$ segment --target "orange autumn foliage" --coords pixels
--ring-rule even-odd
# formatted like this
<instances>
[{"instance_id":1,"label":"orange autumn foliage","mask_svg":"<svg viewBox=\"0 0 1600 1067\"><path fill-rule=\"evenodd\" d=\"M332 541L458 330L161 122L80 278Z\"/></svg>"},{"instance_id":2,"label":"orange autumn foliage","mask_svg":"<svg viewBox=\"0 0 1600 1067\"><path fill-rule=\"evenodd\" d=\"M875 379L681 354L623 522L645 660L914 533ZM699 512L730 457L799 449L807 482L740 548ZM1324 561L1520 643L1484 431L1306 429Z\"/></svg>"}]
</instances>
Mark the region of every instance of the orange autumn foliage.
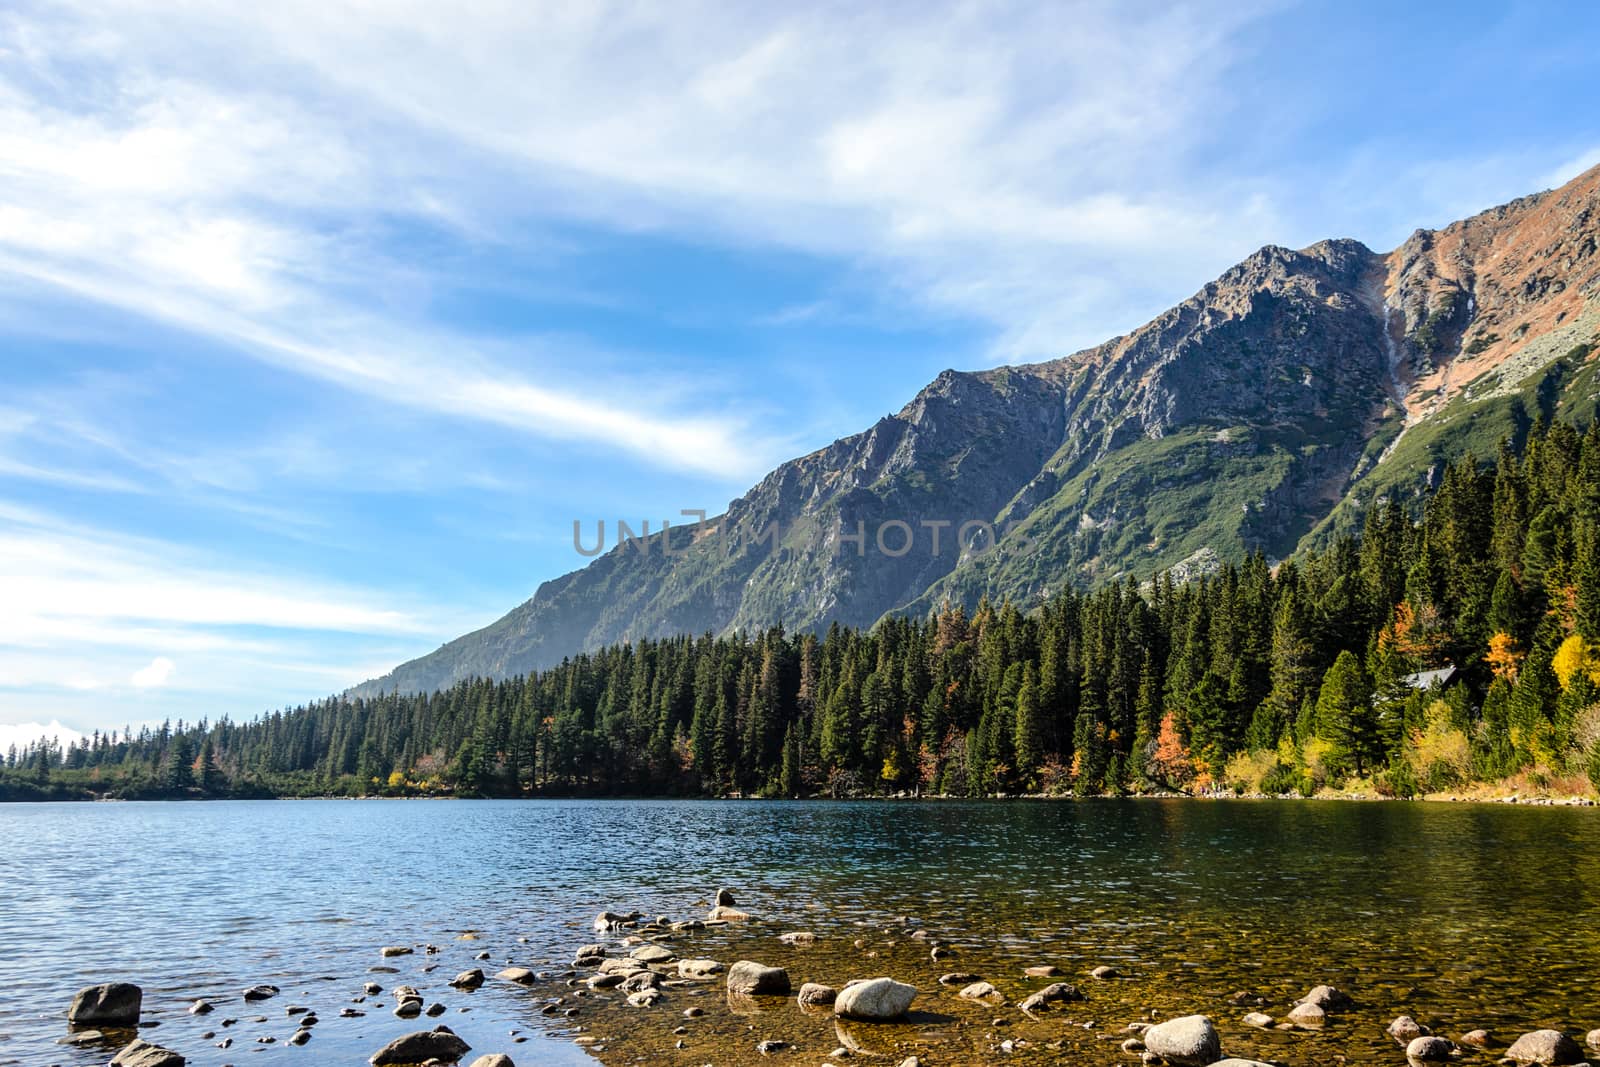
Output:
<instances>
[{"instance_id":1,"label":"orange autumn foliage","mask_svg":"<svg viewBox=\"0 0 1600 1067\"><path fill-rule=\"evenodd\" d=\"M1510 635L1504 632L1498 632L1491 637L1485 659L1496 677L1511 683L1515 682L1520 665L1526 654L1518 648L1516 640Z\"/></svg>"},{"instance_id":2,"label":"orange autumn foliage","mask_svg":"<svg viewBox=\"0 0 1600 1067\"><path fill-rule=\"evenodd\" d=\"M1177 786L1184 784L1194 777L1195 767L1188 747L1184 745L1176 725L1173 713L1169 711L1162 718L1147 766L1147 775L1154 780Z\"/></svg>"}]
</instances>

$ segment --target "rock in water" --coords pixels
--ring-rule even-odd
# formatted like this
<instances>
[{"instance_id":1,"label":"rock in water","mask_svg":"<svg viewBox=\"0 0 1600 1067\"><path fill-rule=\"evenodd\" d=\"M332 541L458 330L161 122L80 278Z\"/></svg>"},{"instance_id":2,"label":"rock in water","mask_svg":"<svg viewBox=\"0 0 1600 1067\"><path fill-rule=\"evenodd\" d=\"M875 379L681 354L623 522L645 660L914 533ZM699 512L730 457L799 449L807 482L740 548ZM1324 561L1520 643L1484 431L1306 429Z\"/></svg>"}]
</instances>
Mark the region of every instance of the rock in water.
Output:
<instances>
[{"instance_id":1,"label":"rock in water","mask_svg":"<svg viewBox=\"0 0 1600 1067\"><path fill-rule=\"evenodd\" d=\"M1326 1021L1326 1011L1317 1004L1309 1002L1295 1004L1286 1017L1290 1022L1303 1026L1323 1026Z\"/></svg>"},{"instance_id":2,"label":"rock in water","mask_svg":"<svg viewBox=\"0 0 1600 1067\"><path fill-rule=\"evenodd\" d=\"M724 922L737 922L748 921L751 917L749 913L730 906L719 905L712 908L708 914L707 921Z\"/></svg>"},{"instance_id":3,"label":"rock in water","mask_svg":"<svg viewBox=\"0 0 1600 1067\"><path fill-rule=\"evenodd\" d=\"M1417 1036L1406 1045L1406 1054L1409 1060L1424 1062L1434 1062L1449 1061L1455 1053L1456 1049L1453 1043L1443 1038L1431 1036Z\"/></svg>"},{"instance_id":4,"label":"rock in water","mask_svg":"<svg viewBox=\"0 0 1600 1067\"><path fill-rule=\"evenodd\" d=\"M1481 1029L1475 1029L1462 1035L1460 1039L1461 1044L1479 1048L1486 1048L1491 1042L1491 1036L1488 1031Z\"/></svg>"},{"instance_id":5,"label":"rock in water","mask_svg":"<svg viewBox=\"0 0 1600 1067\"><path fill-rule=\"evenodd\" d=\"M185 1067L186 1059L180 1054L142 1040L136 1040L120 1050L110 1062L110 1067Z\"/></svg>"},{"instance_id":6,"label":"rock in water","mask_svg":"<svg viewBox=\"0 0 1600 1067\"><path fill-rule=\"evenodd\" d=\"M530 985L536 981L536 977L531 970L521 967L508 967L497 973L496 978L524 985Z\"/></svg>"},{"instance_id":7,"label":"rock in water","mask_svg":"<svg viewBox=\"0 0 1600 1067\"><path fill-rule=\"evenodd\" d=\"M1506 1052L1506 1058L1521 1063L1547 1065L1574 1065L1584 1061L1583 1053L1577 1044L1560 1031L1546 1029L1525 1034L1518 1038Z\"/></svg>"},{"instance_id":8,"label":"rock in water","mask_svg":"<svg viewBox=\"0 0 1600 1067\"><path fill-rule=\"evenodd\" d=\"M713 902L713 906L718 907L736 907L737 905L733 894L730 889L722 888L716 892Z\"/></svg>"},{"instance_id":9,"label":"rock in water","mask_svg":"<svg viewBox=\"0 0 1600 1067\"><path fill-rule=\"evenodd\" d=\"M1084 1000L1084 994L1071 984L1058 982L1049 985L1035 992L1023 1000L1019 1006L1024 1012L1034 1012L1053 1003Z\"/></svg>"},{"instance_id":10,"label":"rock in water","mask_svg":"<svg viewBox=\"0 0 1600 1067\"><path fill-rule=\"evenodd\" d=\"M977 981L960 990L957 995L963 999L987 1001L993 1003L1002 1003L1005 999L1003 994L994 986L990 983L985 981Z\"/></svg>"},{"instance_id":11,"label":"rock in water","mask_svg":"<svg viewBox=\"0 0 1600 1067\"><path fill-rule=\"evenodd\" d=\"M278 995L279 991L278 987L264 984L251 987L243 992L243 999L248 1002L266 1000Z\"/></svg>"},{"instance_id":12,"label":"rock in water","mask_svg":"<svg viewBox=\"0 0 1600 1067\"><path fill-rule=\"evenodd\" d=\"M803 984L797 996L797 1003L802 1006L811 1006L830 1005L834 1003L837 997L837 990L824 984L808 982Z\"/></svg>"},{"instance_id":13,"label":"rock in water","mask_svg":"<svg viewBox=\"0 0 1600 1067\"><path fill-rule=\"evenodd\" d=\"M677 968L679 977L689 979L710 979L724 970L724 965L718 961L710 959L691 959L677 961Z\"/></svg>"},{"instance_id":14,"label":"rock in water","mask_svg":"<svg viewBox=\"0 0 1600 1067\"><path fill-rule=\"evenodd\" d=\"M1592 1048L1600 1051L1600 1029L1590 1030L1586 1037L1587 1044Z\"/></svg>"},{"instance_id":15,"label":"rock in water","mask_svg":"<svg viewBox=\"0 0 1600 1067\"><path fill-rule=\"evenodd\" d=\"M475 968L458 974L450 983L452 987L468 989L475 989L484 984L485 977L481 969Z\"/></svg>"},{"instance_id":16,"label":"rock in water","mask_svg":"<svg viewBox=\"0 0 1600 1067\"><path fill-rule=\"evenodd\" d=\"M727 988L730 993L749 995L788 995L791 990L790 978L784 969L762 965L749 960L741 960L732 965L728 972Z\"/></svg>"},{"instance_id":17,"label":"rock in water","mask_svg":"<svg viewBox=\"0 0 1600 1067\"><path fill-rule=\"evenodd\" d=\"M1398 1016L1389 1026L1387 1032L1400 1044L1408 1047L1415 1038L1431 1035L1431 1030L1418 1024L1413 1018L1407 1015Z\"/></svg>"},{"instance_id":18,"label":"rock in water","mask_svg":"<svg viewBox=\"0 0 1600 1067\"><path fill-rule=\"evenodd\" d=\"M1257 1012L1253 1012L1245 1015L1242 1020L1243 1024L1257 1028L1264 1029L1271 1028L1274 1024L1274 1020L1271 1016L1264 1013Z\"/></svg>"},{"instance_id":19,"label":"rock in water","mask_svg":"<svg viewBox=\"0 0 1600 1067\"><path fill-rule=\"evenodd\" d=\"M139 1023L142 1001L142 990L137 986L129 983L113 982L83 988L75 995L68 1012L68 1022L87 1025L122 1026L135 1026Z\"/></svg>"},{"instance_id":20,"label":"rock in water","mask_svg":"<svg viewBox=\"0 0 1600 1067\"><path fill-rule=\"evenodd\" d=\"M1221 1058L1221 1041L1211 1021L1206 1015L1193 1015L1169 1020L1150 1027L1141 1035L1147 1049L1161 1058L1181 1067L1207 1067Z\"/></svg>"},{"instance_id":21,"label":"rock in water","mask_svg":"<svg viewBox=\"0 0 1600 1067\"><path fill-rule=\"evenodd\" d=\"M659 945L651 943L646 943L633 950L630 955L632 959L636 960L643 964L664 963L674 960L674 954L669 950Z\"/></svg>"},{"instance_id":22,"label":"rock in water","mask_svg":"<svg viewBox=\"0 0 1600 1067\"><path fill-rule=\"evenodd\" d=\"M470 1046L446 1026L442 1025L431 1031L414 1032L395 1039L372 1056L369 1061L375 1067L418 1064L434 1059L450 1062L456 1062L470 1050Z\"/></svg>"},{"instance_id":23,"label":"rock in water","mask_svg":"<svg viewBox=\"0 0 1600 1067\"><path fill-rule=\"evenodd\" d=\"M1351 998L1336 988L1328 985L1320 985L1315 987L1297 1003L1306 1004L1312 1004L1320 1008L1325 1012L1331 1012L1347 1009L1353 1006L1353 1002Z\"/></svg>"},{"instance_id":24,"label":"rock in water","mask_svg":"<svg viewBox=\"0 0 1600 1067\"><path fill-rule=\"evenodd\" d=\"M834 1013L847 1018L870 1021L887 1021L905 1016L918 992L915 987L887 977L878 977L848 984L837 995L834 1002Z\"/></svg>"},{"instance_id":25,"label":"rock in water","mask_svg":"<svg viewBox=\"0 0 1600 1067\"><path fill-rule=\"evenodd\" d=\"M515 1067L514 1063L510 1057L504 1054L491 1054L478 1057L468 1067Z\"/></svg>"}]
</instances>

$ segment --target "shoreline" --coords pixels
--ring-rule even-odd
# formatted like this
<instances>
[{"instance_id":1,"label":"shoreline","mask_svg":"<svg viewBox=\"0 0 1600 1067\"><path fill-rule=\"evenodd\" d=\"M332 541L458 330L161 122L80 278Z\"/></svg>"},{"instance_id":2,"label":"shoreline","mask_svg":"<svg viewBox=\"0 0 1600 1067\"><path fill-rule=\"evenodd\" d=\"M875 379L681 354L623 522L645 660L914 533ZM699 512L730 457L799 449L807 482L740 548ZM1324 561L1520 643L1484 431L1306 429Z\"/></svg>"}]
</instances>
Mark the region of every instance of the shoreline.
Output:
<instances>
[{"instance_id":1,"label":"shoreline","mask_svg":"<svg viewBox=\"0 0 1600 1067\"><path fill-rule=\"evenodd\" d=\"M440 794L392 795L378 793L357 795L337 794L243 796L123 797L88 795L61 797L0 797L0 804L81 803L204 803L226 801L297 801L320 800L368 801L436 801L481 800L508 801L567 800L724 802L779 801L798 804L818 802L872 803L877 802L957 803L962 802L1008 803L1019 802L1049 803L1118 800L1181 800L1198 802L1259 801L1463 804L1489 804L1537 807L1598 807L1600 802L1595 796L1515 792L1478 795L1467 793L1438 793L1406 798L1380 795L1375 793L1324 790L1314 795L1217 792L1197 794L1170 792L1077 795L1069 794L992 794L978 798L945 794L865 794L837 797L680 796L665 794L603 795L580 793L558 793L512 796Z\"/></svg>"}]
</instances>

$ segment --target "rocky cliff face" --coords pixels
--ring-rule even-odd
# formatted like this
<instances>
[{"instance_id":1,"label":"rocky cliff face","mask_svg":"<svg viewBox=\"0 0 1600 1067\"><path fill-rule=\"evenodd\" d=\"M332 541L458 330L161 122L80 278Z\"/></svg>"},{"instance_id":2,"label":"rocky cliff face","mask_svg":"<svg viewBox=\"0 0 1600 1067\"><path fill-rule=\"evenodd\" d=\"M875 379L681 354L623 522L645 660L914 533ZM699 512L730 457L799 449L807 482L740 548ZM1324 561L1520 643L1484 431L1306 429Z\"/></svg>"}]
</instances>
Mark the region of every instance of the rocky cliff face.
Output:
<instances>
[{"instance_id":1,"label":"rocky cliff face","mask_svg":"<svg viewBox=\"0 0 1600 1067\"><path fill-rule=\"evenodd\" d=\"M1595 346L1600 340L1600 167L1558 190L1519 200L1437 231L1420 231L1387 256L1350 240L1325 241L1304 250L1263 248L1182 303L1129 335L1056 361L976 373L944 372L895 416L776 469L705 529L679 528L612 549L589 566L550 582L502 619L357 690L430 690L473 675L503 676L547 666L574 652L625 639L783 626L869 625L885 614L987 595L1034 603L1054 590L1175 566L1189 574L1257 549L1279 557L1353 528L1376 497L1418 491L1444 462L1470 449L1487 456L1497 440L1541 414L1591 418L1596 401Z\"/></svg>"}]
</instances>

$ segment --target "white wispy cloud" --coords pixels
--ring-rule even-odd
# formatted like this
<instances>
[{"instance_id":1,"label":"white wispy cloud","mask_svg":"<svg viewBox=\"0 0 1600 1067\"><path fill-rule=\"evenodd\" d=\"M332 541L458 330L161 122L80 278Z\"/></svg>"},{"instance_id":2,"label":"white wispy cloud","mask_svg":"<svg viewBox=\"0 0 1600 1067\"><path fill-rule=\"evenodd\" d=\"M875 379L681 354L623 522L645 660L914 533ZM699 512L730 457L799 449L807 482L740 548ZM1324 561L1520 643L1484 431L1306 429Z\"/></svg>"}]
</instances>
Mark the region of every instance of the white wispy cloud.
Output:
<instances>
[{"instance_id":1,"label":"white wispy cloud","mask_svg":"<svg viewBox=\"0 0 1600 1067\"><path fill-rule=\"evenodd\" d=\"M412 603L395 607L396 594L265 572L183 546L85 526L36 509L0 502L0 688L13 694L5 701L7 717L57 713L66 721L120 716L137 695L180 690L201 707L219 694L233 694L225 705L236 708L241 691L257 703L269 693L315 694L349 685L378 672L372 669L440 632L453 632L469 622L456 611Z\"/></svg>"}]
</instances>

